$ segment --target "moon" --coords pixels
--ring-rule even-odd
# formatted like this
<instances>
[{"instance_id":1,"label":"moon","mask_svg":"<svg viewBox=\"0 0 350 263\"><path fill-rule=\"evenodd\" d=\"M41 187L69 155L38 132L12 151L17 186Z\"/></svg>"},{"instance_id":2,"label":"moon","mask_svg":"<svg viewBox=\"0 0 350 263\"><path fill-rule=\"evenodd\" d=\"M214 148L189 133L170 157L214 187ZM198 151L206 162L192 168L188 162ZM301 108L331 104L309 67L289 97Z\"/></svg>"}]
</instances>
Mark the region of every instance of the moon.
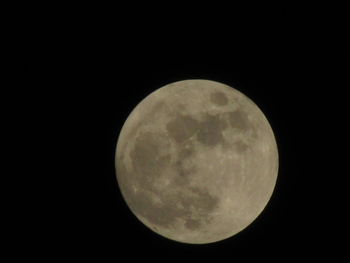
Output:
<instances>
[{"instance_id":1,"label":"moon","mask_svg":"<svg viewBox=\"0 0 350 263\"><path fill-rule=\"evenodd\" d=\"M224 240L242 231L256 219L266 206L274 190L278 173L278 149L273 131L266 117L254 102L236 89L218 82L199 79L192 79L171 83L153 92L140 102L130 114L121 129L117 143L115 164L118 184L126 203L134 215L148 228L162 236L178 242L194 244L204 244Z\"/></svg>"}]
</instances>

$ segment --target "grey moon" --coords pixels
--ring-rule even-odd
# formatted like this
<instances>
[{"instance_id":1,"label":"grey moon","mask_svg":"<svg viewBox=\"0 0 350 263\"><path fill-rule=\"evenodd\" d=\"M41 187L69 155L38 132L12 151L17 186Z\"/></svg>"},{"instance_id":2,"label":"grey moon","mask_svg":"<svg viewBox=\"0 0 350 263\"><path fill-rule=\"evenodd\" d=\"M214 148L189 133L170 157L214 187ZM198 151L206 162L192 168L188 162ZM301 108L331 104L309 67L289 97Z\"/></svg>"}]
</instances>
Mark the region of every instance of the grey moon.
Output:
<instances>
[{"instance_id":1,"label":"grey moon","mask_svg":"<svg viewBox=\"0 0 350 263\"><path fill-rule=\"evenodd\" d=\"M254 102L237 90L224 84L209 80L193 79L171 83L153 92L140 102L130 114L121 129L117 143L115 164L118 184L122 195L131 211L145 226L164 237L183 243L202 244L216 242L231 237L246 228L256 219L266 206L273 193L278 173L278 149L273 131L266 117Z\"/></svg>"}]
</instances>

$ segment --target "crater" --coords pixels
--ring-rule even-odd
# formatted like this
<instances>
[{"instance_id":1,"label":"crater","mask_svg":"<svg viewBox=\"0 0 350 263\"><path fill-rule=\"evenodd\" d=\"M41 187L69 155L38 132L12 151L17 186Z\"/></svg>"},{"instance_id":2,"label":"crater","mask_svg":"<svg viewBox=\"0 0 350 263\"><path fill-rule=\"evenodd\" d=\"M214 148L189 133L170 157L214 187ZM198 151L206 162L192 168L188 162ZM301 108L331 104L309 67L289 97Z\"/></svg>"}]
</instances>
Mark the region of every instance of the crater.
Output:
<instances>
[{"instance_id":1,"label":"crater","mask_svg":"<svg viewBox=\"0 0 350 263\"><path fill-rule=\"evenodd\" d=\"M214 146L225 141L222 134L222 130L226 128L226 123L220 119L218 115L212 116L214 115L206 114L204 121L200 122L199 127L199 131L197 134L197 140L203 144L207 146Z\"/></svg>"},{"instance_id":2,"label":"crater","mask_svg":"<svg viewBox=\"0 0 350 263\"><path fill-rule=\"evenodd\" d=\"M210 94L210 101L215 104L218 105L222 106L227 104L228 102L228 100L225 94L221 92L215 92Z\"/></svg>"},{"instance_id":3,"label":"crater","mask_svg":"<svg viewBox=\"0 0 350 263\"><path fill-rule=\"evenodd\" d=\"M167 123L166 128L169 134L176 142L181 143L190 138L198 129L198 123L199 122L187 115L177 115L174 119Z\"/></svg>"}]
</instances>

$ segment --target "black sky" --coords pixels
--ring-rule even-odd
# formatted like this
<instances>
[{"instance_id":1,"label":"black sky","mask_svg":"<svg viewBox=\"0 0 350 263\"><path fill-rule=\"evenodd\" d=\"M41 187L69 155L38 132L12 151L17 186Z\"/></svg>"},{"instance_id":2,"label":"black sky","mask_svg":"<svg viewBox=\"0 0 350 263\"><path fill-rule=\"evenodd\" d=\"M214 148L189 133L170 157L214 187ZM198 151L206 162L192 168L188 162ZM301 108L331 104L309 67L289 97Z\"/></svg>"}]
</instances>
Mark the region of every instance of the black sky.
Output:
<instances>
[{"instance_id":1,"label":"black sky","mask_svg":"<svg viewBox=\"0 0 350 263\"><path fill-rule=\"evenodd\" d=\"M185 262L197 262L210 259L219 262L226 260L238 261L269 260L284 262L289 259L320 259L327 257L340 261L342 250L341 206L337 200L342 198L336 186L342 173L330 164L334 158L333 146L341 142L344 130L339 124L340 115L333 112L344 112L336 82L341 70L334 72L338 59L348 54L326 43L338 40L322 19L309 16L313 11L303 11L282 7L245 8L244 12L232 7L208 9L200 11L195 8L182 9L181 16L170 6L158 11L157 7L151 12L115 7L90 8L73 7L53 16L48 11L44 19L30 18L31 23L26 26L24 72L26 86L21 93L28 110L23 112L28 146L25 150L25 154L38 156L35 163L39 164L36 188L30 201L23 201L26 215L32 218L21 227L26 234L23 242L34 245L26 253L52 259L65 258L126 261L121 257L129 257L129 261L138 260L164 262L180 259ZM266 209L251 226L231 239L209 245L196 246L173 242L155 234L142 225L127 208L118 189L114 169L114 153L119 132L129 113L149 93L168 83L189 78L201 78L219 81L234 87L250 97L265 113L275 133L280 155L280 171L274 194Z\"/></svg>"}]
</instances>

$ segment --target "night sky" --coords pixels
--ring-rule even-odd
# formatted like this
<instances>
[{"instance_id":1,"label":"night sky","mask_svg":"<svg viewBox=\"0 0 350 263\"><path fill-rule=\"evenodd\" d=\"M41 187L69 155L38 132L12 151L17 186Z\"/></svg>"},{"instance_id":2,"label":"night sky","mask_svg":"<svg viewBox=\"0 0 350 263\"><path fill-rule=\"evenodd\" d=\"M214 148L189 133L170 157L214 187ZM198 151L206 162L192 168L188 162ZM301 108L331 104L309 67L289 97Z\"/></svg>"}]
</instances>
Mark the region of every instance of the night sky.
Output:
<instances>
[{"instance_id":1,"label":"night sky","mask_svg":"<svg viewBox=\"0 0 350 263\"><path fill-rule=\"evenodd\" d=\"M333 164L337 152L333 149L343 143L344 127L338 123L345 119L332 111L345 112L336 81L344 69L334 72L338 64L334 60L347 54L336 48L330 50L325 41L333 38L325 32L333 32L309 17L309 11L300 12L284 7L245 8L243 13L231 7L201 10L185 8L180 15L171 5L145 12L141 6L136 11L119 7L77 7L51 17L51 13L45 14L45 19L31 18L34 22L26 26L25 49L23 68L26 86L21 92L21 100L26 107L22 114L24 122L19 134L25 129L25 140L29 144L22 153L34 158L39 167L35 174L35 191L21 201L27 220L19 219L21 242L24 246L22 255L32 255L44 259L64 259L127 262L137 260L156 262L179 260L183 262L201 262L205 260L243 262L257 260L283 262L289 259L299 260L328 258L340 263L344 249L342 219L346 206L341 204L344 192L336 190L345 173ZM150 231L131 213L122 197L116 181L114 163L117 138L124 122L134 107L151 92L168 83L191 78L208 79L221 82L236 88L254 101L266 115L275 133L279 151L279 176L273 196L263 213L246 229L230 239L207 245L188 245L168 240ZM25 182L34 182L26 177Z\"/></svg>"}]
</instances>

